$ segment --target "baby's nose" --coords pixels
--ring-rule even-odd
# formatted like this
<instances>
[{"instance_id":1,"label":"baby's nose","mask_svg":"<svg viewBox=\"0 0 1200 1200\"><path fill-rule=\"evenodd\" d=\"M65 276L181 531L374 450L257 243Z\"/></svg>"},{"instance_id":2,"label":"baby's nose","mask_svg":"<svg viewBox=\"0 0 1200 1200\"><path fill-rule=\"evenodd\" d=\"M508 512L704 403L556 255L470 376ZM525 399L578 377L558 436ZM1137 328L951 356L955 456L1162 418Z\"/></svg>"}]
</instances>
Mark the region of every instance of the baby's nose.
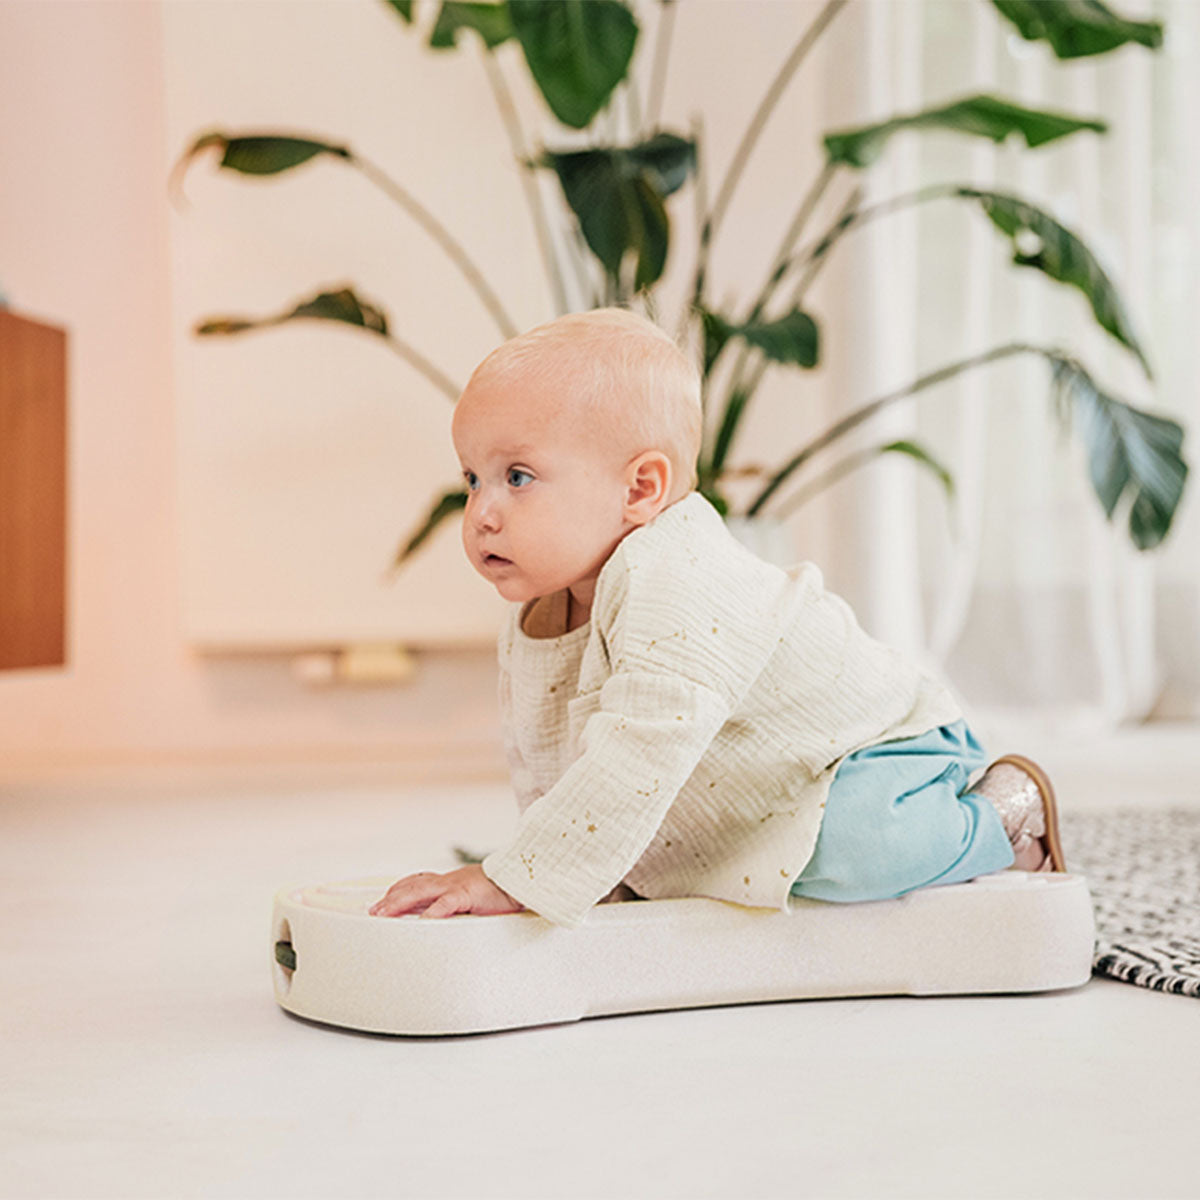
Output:
<instances>
[{"instance_id":1,"label":"baby's nose","mask_svg":"<svg viewBox=\"0 0 1200 1200\"><path fill-rule=\"evenodd\" d=\"M475 495L472 507L472 518L477 528L493 530L498 529L500 524L500 514L499 507L493 498L482 495Z\"/></svg>"}]
</instances>

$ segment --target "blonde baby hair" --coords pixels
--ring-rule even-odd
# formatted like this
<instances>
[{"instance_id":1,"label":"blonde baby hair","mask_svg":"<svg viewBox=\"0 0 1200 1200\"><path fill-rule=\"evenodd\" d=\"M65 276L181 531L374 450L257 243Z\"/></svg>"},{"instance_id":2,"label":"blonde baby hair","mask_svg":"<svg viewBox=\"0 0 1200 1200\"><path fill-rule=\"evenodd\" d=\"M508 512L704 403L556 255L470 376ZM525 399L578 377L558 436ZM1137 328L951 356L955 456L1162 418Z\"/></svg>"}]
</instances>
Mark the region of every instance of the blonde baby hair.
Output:
<instances>
[{"instance_id":1,"label":"blonde baby hair","mask_svg":"<svg viewBox=\"0 0 1200 1200\"><path fill-rule=\"evenodd\" d=\"M630 310L612 307L563 315L504 342L478 365L470 381L516 382L520 379L561 388L565 403L585 404L587 415L600 423L596 433L610 445L627 445L632 457L647 450L659 450L670 458L676 482L671 499L676 499L696 486L695 464L700 449L702 420L699 371L671 337L648 319Z\"/></svg>"}]
</instances>

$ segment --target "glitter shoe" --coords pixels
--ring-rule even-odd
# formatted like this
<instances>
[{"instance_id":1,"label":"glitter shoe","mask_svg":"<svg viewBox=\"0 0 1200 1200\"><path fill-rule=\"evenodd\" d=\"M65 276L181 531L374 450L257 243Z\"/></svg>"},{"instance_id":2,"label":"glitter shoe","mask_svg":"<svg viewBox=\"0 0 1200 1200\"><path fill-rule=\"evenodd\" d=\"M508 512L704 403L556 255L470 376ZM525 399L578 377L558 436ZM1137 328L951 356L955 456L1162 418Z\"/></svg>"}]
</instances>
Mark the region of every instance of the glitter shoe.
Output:
<instances>
[{"instance_id":1,"label":"glitter shoe","mask_svg":"<svg viewBox=\"0 0 1200 1200\"><path fill-rule=\"evenodd\" d=\"M1066 871L1059 827L1056 801L1054 791L1044 770L1032 760L1016 754L1008 754L994 761L970 791L982 795L993 805L1000 817L1017 858L1034 843L1039 842L1046 856L1038 871Z\"/></svg>"}]
</instances>

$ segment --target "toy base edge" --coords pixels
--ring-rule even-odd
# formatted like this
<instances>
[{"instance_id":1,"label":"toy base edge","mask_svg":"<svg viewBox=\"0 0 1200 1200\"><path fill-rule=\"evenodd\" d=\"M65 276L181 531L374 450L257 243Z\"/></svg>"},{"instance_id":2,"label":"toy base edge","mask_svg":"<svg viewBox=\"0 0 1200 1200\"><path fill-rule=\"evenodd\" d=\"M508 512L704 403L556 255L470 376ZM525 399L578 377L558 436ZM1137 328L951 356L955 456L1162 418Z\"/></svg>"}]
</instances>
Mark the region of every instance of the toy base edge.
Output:
<instances>
[{"instance_id":1,"label":"toy base edge","mask_svg":"<svg viewBox=\"0 0 1200 1200\"><path fill-rule=\"evenodd\" d=\"M372 918L364 911L391 880L362 880L281 890L275 897L271 942L291 941L297 958L294 972L273 962L276 1001L287 1011L309 1020L368 1032L414 1036L445 1036L574 1022L587 1017L820 998L1037 993L1078 987L1090 978L1094 932L1090 895L1081 876L1007 871L962 884L925 889L894 900L842 906L799 899L787 913L698 898L599 905L577 929L565 930L529 912L494 917Z\"/></svg>"}]
</instances>

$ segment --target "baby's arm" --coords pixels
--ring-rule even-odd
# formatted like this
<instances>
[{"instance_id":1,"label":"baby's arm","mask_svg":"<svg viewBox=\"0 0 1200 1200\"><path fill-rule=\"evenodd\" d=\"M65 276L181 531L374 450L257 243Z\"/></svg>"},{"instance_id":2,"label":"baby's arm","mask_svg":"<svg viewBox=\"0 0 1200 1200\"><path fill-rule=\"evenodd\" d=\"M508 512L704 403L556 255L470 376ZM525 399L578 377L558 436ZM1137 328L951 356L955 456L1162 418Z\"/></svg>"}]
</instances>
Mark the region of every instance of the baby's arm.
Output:
<instances>
[{"instance_id":1,"label":"baby's arm","mask_svg":"<svg viewBox=\"0 0 1200 1200\"><path fill-rule=\"evenodd\" d=\"M709 687L678 676L624 668L604 682L581 736L583 751L549 790L525 809L509 844L487 856L481 866L496 885L548 920L567 927L581 923L590 908L612 890L634 866L656 834L670 806L728 716L728 702Z\"/></svg>"},{"instance_id":2,"label":"baby's arm","mask_svg":"<svg viewBox=\"0 0 1200 1200\"><path fill-rule=\"evenodd\" d=\"M422 910L421 916L438 918L468 912L484 915L494 915L520 911L525 907L493 883L483 872L479 864L472 864L444 874L424 872L404 877L395 883L382 898L369 909L370 916L397 916Z\"/></svg>"}]
</instances>

